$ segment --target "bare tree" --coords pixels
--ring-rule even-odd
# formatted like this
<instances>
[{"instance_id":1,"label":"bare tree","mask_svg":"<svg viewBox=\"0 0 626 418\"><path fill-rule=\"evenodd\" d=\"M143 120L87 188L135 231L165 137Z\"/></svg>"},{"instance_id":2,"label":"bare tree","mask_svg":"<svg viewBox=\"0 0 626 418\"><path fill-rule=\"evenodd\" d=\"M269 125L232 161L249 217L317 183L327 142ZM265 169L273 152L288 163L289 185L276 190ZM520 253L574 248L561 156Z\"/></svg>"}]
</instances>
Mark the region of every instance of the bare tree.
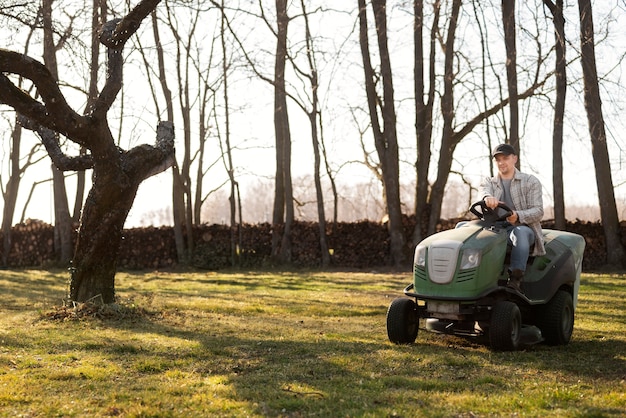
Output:
<instances>
[{"instance_id":1,"label":"bare tree","mask_svg":"<svg viewBox=\"0 0 626 418\"><path fill-rule=\"evenodd\" d=\"M590 136L592 147L592 152L596 173L596 179L601 215L607 250L607 263L614 266L626 266L626 252L621 237L621 231L614 193L612 176L600 93L596 63L595 52L594 27L591 0L578 0L581 37L581 60L584 84L584 102L587 115Z\"/></svg>"},{"instance_id":2,"label":"bare tree","mask_svg":"<svg viewBox=\"0 0 626 418\"><path fill-rule=\"evenodd\" d=\"M54 228L55 248L57 251L57 260L62 264L66 264L71 260L72 254L72 222L69 207L64 174L53 165L52 169L54 204ZM49 70L52 76L58 83L58 72L56 54L58 47L53 38L52 17L52 0L43 0L42 5L43 41L43 55L44 63Z\"/></svg>"},{"instance_id":3,"label":"bare tree","mask_svg":"<svg viewBox=\"0 0 626 418\"><path fill-rule=\"evenodd\" d=\"M177 254L179 263L186 263L189 258L185 243L183 230L185 215L184 191L179 168L176 162L172 166L171 170L172 178L172 212L174 223L173 227ZM168 85L165 67L165 61L164 50L160 35L158 21L156 11L152 11L151 16L152 25L157 55L158 69L158 80L165 100L165 104L167 119L165 120L173 124L174 116L174 107L173 103L172 92ZM159 102L154 87L151 92L155 104L155 108L159 115ZM146 67L150 66L146 62Z\"/></svg>"},{"instance_id":4,"label":"bare tree","mask_svg":"<svg viewBox=\"0 0 626 418\"><path fill-rule=\"evenodd\" d=\"M454 45L458 20L461 6L461 0L453 0L452 4L444 50L444 83L443 94L441 100L441 111L443 119L443 125L440 156L438 166L438 174L431 193L431 210L429 215L428 234L433 234L436 230L436 224L438 223L442 205L445 187L450 171L454 150L460 140L455 135L453 123L455 114L454 109L454 88L455 74L454 69L455 45Z\"/></svg>"},{"instance_id":5,"label":"bare tree","mask_svg":"<svg viewBox=\"0 0 626 418\"><path fill-rule=\"evenodd\" d=\"M108 22L102 28L100 40L108 49L107 79L88 115L80 115L68 105L55 77L47 67L35 59L16 52L0 49L0 102L8 105L21 115L21 125L37 131L56 166L61 170L74 170L93 169L93 185L84 205L72 264L69 293L69 300L83 302L99 296L104 303L115 302L115 277L118 252L125 220L135 198L138 186L144 179L168 168L173 163L174 145L174 132L172 123L161 122L157 130L157 140L154 146L140 145L128 150L119 149L110 131L107 115L121 88L123 61L122 50L129 37L133 35L143 20L158 4L160 0L143 0L122 19ZM62 151L56 139L59 133L90 151L88 155L68 156ZM10 77L11 73L29 80L36 86L40 101L18 88Z\"/></svg>"},{"instance_id":6,"label":"bare tree","mask_svg":"<svg viewBox=\"0 0 626 418\"><path fill-rule=\"evenodd\" d=\"M508 142L519 150L519 115L518 98L517 75L516 25L515 18L515 0L502 0L502 12L506 58L505 64L507 77L507 82L509 98L509 114L510 118L509 122L510 126ZM520 167L521 156L517 162L517 167Z\"/></svg>"},{"instance_id":7,"label":"bare tree","mask_svg":"<svg viewBox=\"0 0 626 418\"><path fill-rule=\"evenodd\" d=\"M372 5L378 43L378 51L380 58L380 75L376 74L372 65L368 37L368 25L365 0L358 0L359 14L359 38L365 78L365 86L372 130L376 148L381 165L386 201L387 214L389 218L390 250L391 263L399 268L405 260L405 241L402 218L399 183L399 160L392 72L387 41L386 0L372 0ZM383 98L378 96L376 83L380 76L382 83ZM379 125L382 118L383 126Z\"/></svg>"},{"instance_id":8,"label":"bare tree","mask_svg":"<svg viewBox=\"0 0 626 418\"><path fill-rule=\"evenodd\" d=\"M27 169L39 161L44 157L37 157L37 151L41 148L41 144L35 144L27 154L25 162L21 164L22 156L22 127L16 121L11 130L11 139L9 142L9 171L6 185L2 181L3 213L1 229L3 246L2 261L3 265L7 266L9 256L12 244L12 228L21 181ZM36 29L34 24L29 27L29 31L25 43L24 54L27 55L31 39ZM22 79L18 79L18 86L22 87Z\"/></svg>"},{"instance_id":9,"label":"bare tree","mask_svg":"<svg viewBox=\"0 0 626 418\"><path fill-rule=\"evenodd\" d=\"M435 94L435 81L436 77L435 70L436 44L440 12L440 1L433 2L433 20L429 40L428 75L428 91L425 87L426 70L425 65L423 33L424 27L424 0L414 0L414 84L416 115L415 125L417 146L415 206L416 222L412 238L412 244L416 245L423 237L423 221L428 221L427 211L430 188L428 178L431 156L431 148L433 129L433 114Z\"/></svg>"},{"instance_id":10,"label":"bare tree","mask_svg":"<svg viewBox=\"0 0 626 418\"><path fill-rule=\"evenodd\" d=\"M272 241L272 254L275 259L283 263L290 263L292 254L291 239L291 230L294 219L293 192L291 173L291 137L287 104L287 99L285 78L286 58L288 54L287 43L288 26L290 21L287 11L287 0L276 0L276 13L277 21L274 84L274 123L276 146L276 160L275 193L273 216Z\"/></svg>"},{"instance_id":11,"label":"bare tree","mask_svg":"<svg viewBox=\"0 0 626 418\"><path fill-rule=\"evenodd\" d=\"M548 7L553 17L553 21L555 34L555 53L556 57L555 68L556 85L555 100L555 111L553 125L553 138L552 142L553 158L553 189L555 228L564 230L566 226L564 195L563 166L563 142L565 103L567 88L567 68L565 48L566 48L565 29L565 19L563 13L564 0L557 0L553 2L550 0L544 0L544 4Z\"/></svg>"},{"instance_id":12,"label":"bare tree","mask_svg":"<svg viewBox=\"0 0 626 418\"><path fill-rule=\"evenodd\" d=\"M9 157L9 175L6 184L2 184L3 210L2 224L1 227L3 250L2 255L2 265L7 266L12 244L12 230L13 220L15 213L18 193L23 176L27 169L31 167L41 160L44 156L38 156L38 151L40 148L40 144L35 144L26 155L25 161L21 164L22 156L21 152L22 136L22 128L17 122L11 131L11 135Z\"/></svg>"},{"instance_id":13,"label":"bare tree","mask_svg":"<svg viewBox=\"0 0 626 418\"><path fill-rule=\"evenodd\" d=\"M228 176L230 184L230 192L229 201L230 205L231 263L234 266L239 264L239 252L236 250L241 247L242 239L242 228L241 199L240 194L239 185L235 177L231 139L230 111L229 92L229 65L226 40L226 17L224 13L221 13L220 26L220 40L222 52L222 67L223 89L224 111L224 131L225 152L222 152L222 157ZM224 11L224 0L221 1L221 10ZM237 211L239 214L239 219L237 219Z\"/></svg>"},{"instance_id":14,"label":"bare tree","mask_svg":"<svg viewBox=\"0 0 626 418\"><path fill-rule=\"evenodd\" d=\"M505 97L490 106L471 118L466 122L457 126L455 106L454 92L459 82L456 78L458 73L454 67L457 52L455 48L455 37L461 5L461 0L454 0L452 4L444 46L443 94L441 98L441 110L443 122L441 144L437 169L437 176L433 184L430 199L430 210L427 234L432 234L436 232L441 213L442 204L445 193L445 189L451 169L455 150L459 143L481 123L504 109L510 102L510 97ZM532 82L526 89L517 95L517 100L523 100L533 96L543 86L553 73L549 72L541 76L540 70L542 57L538 57L539 61L536 66L536 71L532 77Z\"/></svg>"}]
</instances>

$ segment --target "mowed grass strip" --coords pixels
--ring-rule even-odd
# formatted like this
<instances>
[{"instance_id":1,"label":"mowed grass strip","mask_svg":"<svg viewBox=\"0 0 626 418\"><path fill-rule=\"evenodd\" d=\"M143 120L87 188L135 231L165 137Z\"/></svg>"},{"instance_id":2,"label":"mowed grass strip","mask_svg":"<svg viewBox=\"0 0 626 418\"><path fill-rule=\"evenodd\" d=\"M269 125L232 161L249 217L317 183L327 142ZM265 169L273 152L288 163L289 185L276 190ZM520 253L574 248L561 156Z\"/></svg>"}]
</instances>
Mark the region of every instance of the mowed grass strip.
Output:
<instances>
[{"instance_id":1,"label":"mowed grass strip","mask_svg":"<svg viewBox=\"0 0 626 418\"><path fill-rule=\"evenodd\" d=\"M51 319L66 293L66 271L1 271L0 276L0 416L114 416L129 417L282 416L286 417L479 416L598 416L626 416L626 275L583 275L573 339L566 347L533 346L519 352L505 353L493 352L476 341L420 331L415 345L397 346L387 341L384 315L389 304L409 282L411 275L368 272L203 272L125 272L116 276L120 315L89 315Z\"/></svg>"}]
</instances>

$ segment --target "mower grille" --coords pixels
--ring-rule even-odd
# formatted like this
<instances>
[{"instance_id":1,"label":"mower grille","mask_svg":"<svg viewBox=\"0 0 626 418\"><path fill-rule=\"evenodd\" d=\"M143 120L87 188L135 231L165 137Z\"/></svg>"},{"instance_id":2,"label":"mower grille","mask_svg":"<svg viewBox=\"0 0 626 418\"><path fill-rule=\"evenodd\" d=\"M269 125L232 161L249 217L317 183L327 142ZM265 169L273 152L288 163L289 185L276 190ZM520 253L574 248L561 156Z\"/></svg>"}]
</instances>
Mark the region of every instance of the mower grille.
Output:
<instances>
[{"instance_id":1,"label":"mower grille","mask_svg":"<svg viewBox=\"0 0 626 418\"><path fill-rule=\"evenodd\" d=\"M428 268L430 279L433 283L442 284L447 284L452 281L456 270L459 251L463 243L456 241L447 241L439 241L431 246L428 251Z\"/></svg>"}]
</instances>

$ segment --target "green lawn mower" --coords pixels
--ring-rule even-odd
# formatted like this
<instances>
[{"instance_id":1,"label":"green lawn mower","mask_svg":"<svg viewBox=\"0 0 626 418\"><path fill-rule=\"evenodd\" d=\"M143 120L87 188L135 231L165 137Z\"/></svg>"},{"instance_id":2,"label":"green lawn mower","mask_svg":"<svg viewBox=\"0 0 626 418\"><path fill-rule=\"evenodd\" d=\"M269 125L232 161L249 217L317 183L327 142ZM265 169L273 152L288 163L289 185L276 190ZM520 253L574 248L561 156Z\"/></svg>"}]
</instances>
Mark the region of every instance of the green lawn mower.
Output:
<instances>
[{"instance_id":1,"label":"green lawn mower","mask_svg":"<svg viewBox=\"0 0 626 418\"><path fill-rule=\"evenodd\" d=\"M492 210L481 201L473 204L469 210L480 219L458 224L455 229L442 231L427 238L416 246L413 268L413 282L404 289L404 296L393 300L387 311L387 330L389 341L398 344L410 344L416 341L421 320L428 331L483 338L494 350L511 351L526 345L542 342L552 345L569 344L573 331L585 241L582 236L564 231L543 229L546 255L529 258L522 285L523 294L507 286L509 257L505 220L511 213L511 209L501 203L498 209Z\"/></svg>"}]
</instances>

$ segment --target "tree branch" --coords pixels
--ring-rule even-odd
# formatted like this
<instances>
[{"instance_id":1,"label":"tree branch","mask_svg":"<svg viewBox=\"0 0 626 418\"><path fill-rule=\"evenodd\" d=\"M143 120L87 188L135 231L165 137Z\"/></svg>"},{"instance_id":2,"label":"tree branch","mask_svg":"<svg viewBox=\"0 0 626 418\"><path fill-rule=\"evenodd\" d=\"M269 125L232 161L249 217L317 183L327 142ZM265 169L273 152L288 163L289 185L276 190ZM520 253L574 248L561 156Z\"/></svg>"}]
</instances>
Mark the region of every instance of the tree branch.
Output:
<instances>
[{"instance_id":1,"label":"tree branch","mask_svg":"<svg viewBox=\"0 0 626 418\"><path fill-rule=\"evenodd\" d=\"M167 121L163 121L158 124L156 142L154 146L146 144L134 147L125 153L122 157L122 169L135 181L140 182L147 178L164 171L173 165L175 160L175 153L174 142L175 136L173 123Z\"/></svg>"},{"instance_id":2,"label":"tree branch","mask_svg":"<svg viewBox=\"0 0 626 418\"><path fill-rule=\"evenodd\" d=\"M102 44L111 49L120 50L122 49L129 38L136 32L144 18L148 16L155 8L161 0L143 0L122 19L115 22L116 26L109 36L104 37L101 35L100 40Z\"/></svg>"},{"instance_id":3,"label":"tree branch","mask_svg":"<svg viewBox=\"0 0 626 418\"><path fill-rule=\"evenodd\" d=\"M87 137L84 129L89 123L89 119L80 115L69 106L58 85L48 69L41 63L34 59L25 55L0 48L0 73L7 73L17 74L24 78L31 80L35 85L43 103L36 100L14 84L6 75L0 74L0 102L9 105L19 113L39 124L56 132L61 133L83 146Z\"/></svg>"},{"instance_id":4,"label":"tree branch","mask_svg":"<svg viewBox=\"0 0 626 418\"><path fill-rule=\"evenodd\" d=\"M17 122L24 128L37 132L47 152L55 166L62 171L80 171L93 168L93 159L90 154L86 154L73 157L68 156L61 150L58 139L57 134L53 131L34 122L30 119L18 113Z\"/></svg>"}]
</instances>

